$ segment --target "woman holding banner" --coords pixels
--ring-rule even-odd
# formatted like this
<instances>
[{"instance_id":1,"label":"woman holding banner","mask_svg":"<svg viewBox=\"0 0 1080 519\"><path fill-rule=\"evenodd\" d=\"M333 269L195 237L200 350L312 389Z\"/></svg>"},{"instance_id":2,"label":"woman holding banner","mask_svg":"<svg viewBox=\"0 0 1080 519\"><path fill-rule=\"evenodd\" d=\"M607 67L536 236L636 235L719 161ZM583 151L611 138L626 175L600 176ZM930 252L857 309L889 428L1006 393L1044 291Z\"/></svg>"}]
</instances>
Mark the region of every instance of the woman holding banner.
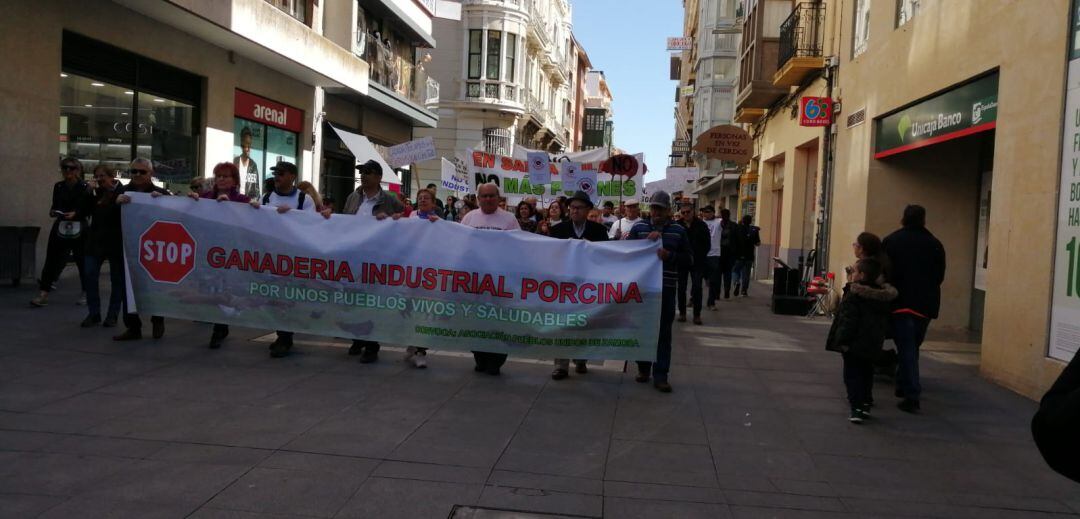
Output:
<instances>
[{"instance_id":1,"label":"woman holding banner","mask_svg":"<svg viewBox=\"0 0 1080 519\"><path fill-rule=\"evenodd\" d=\"M422 189L417 192L417 203L416 210L412 212L412 217L428 220L433 223L441 220L437 210L435 193L427 189ZM406 348L405 362L411 363L415 368L423 369L427 368L426 355L427 348L411 346Z\"/></svg>"}]
</instances>

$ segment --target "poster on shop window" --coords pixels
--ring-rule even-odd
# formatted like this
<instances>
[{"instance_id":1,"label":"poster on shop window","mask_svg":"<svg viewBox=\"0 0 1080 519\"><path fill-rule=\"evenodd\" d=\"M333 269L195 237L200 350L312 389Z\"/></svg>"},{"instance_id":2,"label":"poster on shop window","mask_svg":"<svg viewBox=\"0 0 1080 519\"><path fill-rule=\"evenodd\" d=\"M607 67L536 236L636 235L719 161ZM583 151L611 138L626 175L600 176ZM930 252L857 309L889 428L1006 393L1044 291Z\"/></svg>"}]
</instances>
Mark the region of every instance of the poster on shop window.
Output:
<instances>
[{"instance_id":1,"label":"poster on shop window","mask_svg":"<svg viewBox=\"0 0 1080 519\"><path fill-rule=\"evenodd\" d=\"M1062 137L1062 145L1056 242L1054 253L1051 319L1048 353L1050 357L1064 361L1070 361L1080 348L1080 54L1073 50L1068 66ZM1077 33L1074 25L1071 49L1076 49Z\"/></svg>"}]
</instances>

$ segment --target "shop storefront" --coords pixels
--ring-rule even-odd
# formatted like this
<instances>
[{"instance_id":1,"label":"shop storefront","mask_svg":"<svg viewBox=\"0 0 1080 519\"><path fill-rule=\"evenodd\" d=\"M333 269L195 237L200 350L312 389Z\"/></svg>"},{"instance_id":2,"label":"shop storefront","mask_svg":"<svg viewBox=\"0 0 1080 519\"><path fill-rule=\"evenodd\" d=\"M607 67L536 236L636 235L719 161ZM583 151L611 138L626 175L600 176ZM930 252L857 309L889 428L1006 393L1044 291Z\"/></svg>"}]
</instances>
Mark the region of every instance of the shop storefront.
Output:
<instances>
[{"instance_id":1,"label":"shop storefront","mask_svg":"<svg viewBox=\"0 0 1080 519\"><path fill-rule=\"evenodd\" d=\"M125 179L129 162L138 156L153 161L156 179L170 190L181 192L186 190L191 179L197 175L200 123L199 118L203 78L181 70L71 32L64 32L62 66L60 75L59 140L59 156L74 156L82 161L88 178L96 165L104 164Z\"/></svg>"},{"instance_id":2,"label":"shop storefront","mask_svg":"<svg viewBox=\"0 0 1080 519\"><path fill-rule=\"evenodd\" d=\"M272 177L271 167L280 162L291 162L302 168L299 161L299 137L303 130L304 111L242 90L236 89L235 94L233 135L234 139L233 160L240 170L244 181L244 191L248 196L259 197L265 192L264 183Z\"/></svg>"}]
</instances>

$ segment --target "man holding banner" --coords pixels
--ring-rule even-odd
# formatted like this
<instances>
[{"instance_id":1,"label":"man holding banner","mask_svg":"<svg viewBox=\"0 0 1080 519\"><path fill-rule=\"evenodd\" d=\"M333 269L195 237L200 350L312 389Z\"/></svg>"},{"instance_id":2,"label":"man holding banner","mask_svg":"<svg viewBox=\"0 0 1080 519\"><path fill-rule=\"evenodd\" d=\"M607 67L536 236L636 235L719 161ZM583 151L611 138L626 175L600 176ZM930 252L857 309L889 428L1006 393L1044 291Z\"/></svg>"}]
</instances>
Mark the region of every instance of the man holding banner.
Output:
<instances>
[{"instance_id":1,"label":"man holding banner","mask_svg":"<svg viewBox=\"0 0 1080 519\"><path fill-rule=\"evenodd\" d=\"M513 214L498 208L501 194L498 186L491 183L478 185L477 194L479 209L471 211L463 218L461 223L466 226L481 229L510 231L508 230L521 230L516 218ZM484 372L490 375L499 375L501 367L507 359L507 354L477 351L473 351L475 366L474 370L478 372Z\"/></svg>"},{"instance_id":2,"label":"man holding banner","mask_svg":"<svg viewBox=\"0 0 1080 519\"><path fill-rule=\"evenodd\" d=\"M662 239L662 247L657 250L657 255L663 262L662 300L660 318L660 328L655 362L638 361L638 374L635 380L640 383L648 382L651 374L654 378L654 386L657 390L667 393L673 391L668 379L671 357L672 326L674 322L679 269L691 266L692 254L685 229L671 220L671 196L666 192L661 190L650 196L650 221L639 222L629 231L628 240L647 239L654 241Z\"/></svg>"},{"instance_id":3,"label":"man holding banner","mask_svg":"<svg viewBox=\"0 0 1080 519\"><path fill-rule=\"evenodd\" d=\"M577 191L569 200L569 209L570 219L557 224L551 228L550 237L558 239L578 239L592 242L608 240L607 230L602 224L586 220L587 213L594 207L588 194L583 191ZM551 376L555 380L562 380L568 376L569 368L569 359L559 358L554 360L555 368ZM575 371L580 374L584 374L588 371L585 359L574 359Z\"/></svg>"}]
</instances>

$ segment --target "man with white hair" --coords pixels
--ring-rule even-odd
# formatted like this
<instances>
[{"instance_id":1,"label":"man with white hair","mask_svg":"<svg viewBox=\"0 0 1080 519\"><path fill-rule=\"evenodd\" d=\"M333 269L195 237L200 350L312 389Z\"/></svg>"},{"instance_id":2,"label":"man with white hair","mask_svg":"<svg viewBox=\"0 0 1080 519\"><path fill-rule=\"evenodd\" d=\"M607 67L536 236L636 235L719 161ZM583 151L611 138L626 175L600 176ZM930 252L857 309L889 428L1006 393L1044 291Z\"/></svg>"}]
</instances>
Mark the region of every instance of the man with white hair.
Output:
<instances>
[{"instance_id":1,"label":"man with white hair","mask_svg":"<svg viewBox=\"0 0 1080 519\"><path fill-rule=\"evenodd\" d=\"M131 177L130 183L122 187L122 193L135 192L149 193L153 197L171 194L165 189L154 185L152 180L153 170L153 165L151 161L145 158L140 157L131 161L128 173ZM112 338L117 341L137 340L142 338L142 322L137 313L130 313L127 309L127 299L125 298L123 305L124 309L123 320L126 330L121 334ZM158 339L164 335L164 318L160 316L151 316L152 338ZM125 204L131 201L130 197L126 194L117 195L116 203ZM118 267L110 265L110 269Z\"/></svg>"},{"instance_id":2,"label":"man with white hair","mask_svg":"<svg viewBox=\"0 0 1080 519\"><path fill-rule=\"evenodd\" d=\"M610 226L609 234L609 238L613 240L618 240L625 239L629 232L635 224L641 221L639 203L637 199L630 199L624 203L624 208L625 216Z\"/></svg>"},{"instance_id":3,"label":"man with white hair","mask_svg":"<svg viewBox=\"0 0 1080 519\"><path fill-rule=\"evenodd\" d=\"M499 208L501 195L499 187L493 183L485 183L477 187L477 195L479 210L469 211L460 222L464 225L479 229L510 231L515 230L520 230L520 226L514 214ZM474 351L475 371L484 372L490 375L499 375L501 366L505 363L508 354Z\"/></svg>"}]
</instances>

